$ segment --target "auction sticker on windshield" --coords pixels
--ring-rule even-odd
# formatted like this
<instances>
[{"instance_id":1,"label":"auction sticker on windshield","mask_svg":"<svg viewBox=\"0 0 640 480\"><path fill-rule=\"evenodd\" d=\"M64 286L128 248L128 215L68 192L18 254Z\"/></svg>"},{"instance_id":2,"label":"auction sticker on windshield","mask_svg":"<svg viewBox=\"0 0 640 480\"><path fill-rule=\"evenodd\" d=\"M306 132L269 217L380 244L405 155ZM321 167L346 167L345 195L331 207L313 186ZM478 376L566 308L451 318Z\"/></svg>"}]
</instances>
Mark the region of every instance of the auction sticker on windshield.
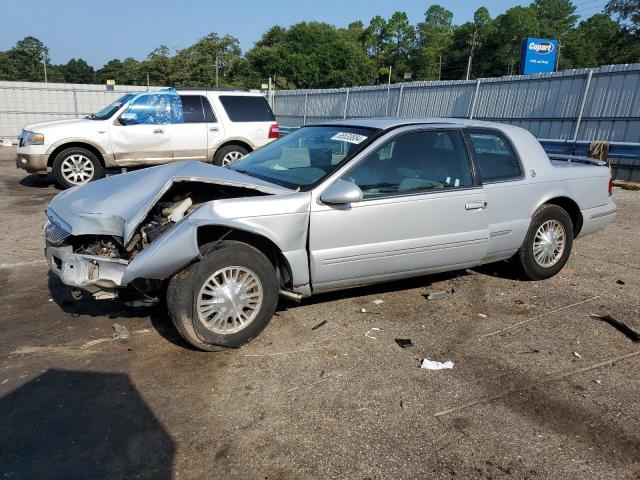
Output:
<instances>
[{"instance_id":1,"label":"auction sticker on windshield","mask_svg":"<svg viewBox=\"0 0 640 480\"><path fill-rule=\"evenodd\" d=\"M369 137L360 134L345 132L340 132L331 137L331 140L342 141L354 144L359 144L366 140Z\"/></svg>"}]
</instances>

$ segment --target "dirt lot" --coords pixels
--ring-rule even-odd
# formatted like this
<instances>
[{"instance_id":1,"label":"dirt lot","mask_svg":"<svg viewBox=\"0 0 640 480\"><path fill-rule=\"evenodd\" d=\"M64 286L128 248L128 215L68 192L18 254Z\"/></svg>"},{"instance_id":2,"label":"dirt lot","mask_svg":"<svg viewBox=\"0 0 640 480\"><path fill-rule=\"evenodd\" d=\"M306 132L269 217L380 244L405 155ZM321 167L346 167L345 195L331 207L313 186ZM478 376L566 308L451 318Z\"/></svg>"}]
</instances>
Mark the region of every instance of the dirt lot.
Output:
<instances>
[{"instance_id":1,"label":"dirt lot","mask_svg":"<svg viewBox=\"0 0 640 480\"><path fill-rule=\"evenodd\" d=\"M260 479L309 478L373 479L392 478L510 478L599 479L640 478L640 348L614 328L589 316L590 312L608 313L640 331L640 192L614 191L621 214L608 231L577 241L569 265L555 279L536 283L515 281L503 265L321 296L299 305L284 302L265 333L241 350L212 354L190 350L179 338L161 309L133 309L114 302L72 301L63 285L48 275L42 255L43 208L57 191L48 178L28 177L16 170L9 150L0 161L0 195L4 213L0 249L0 474L4 478L237 478ZM453 370L429 371L418 368L422 358L455 361ZM128 340L93 342L112 338L114 322L125 326L131 334ZM428 301L422 294L454 287L456 292L447 299ZM402 350L393 339L411 338L415 346Z\"/></svg>"}]
</instances>

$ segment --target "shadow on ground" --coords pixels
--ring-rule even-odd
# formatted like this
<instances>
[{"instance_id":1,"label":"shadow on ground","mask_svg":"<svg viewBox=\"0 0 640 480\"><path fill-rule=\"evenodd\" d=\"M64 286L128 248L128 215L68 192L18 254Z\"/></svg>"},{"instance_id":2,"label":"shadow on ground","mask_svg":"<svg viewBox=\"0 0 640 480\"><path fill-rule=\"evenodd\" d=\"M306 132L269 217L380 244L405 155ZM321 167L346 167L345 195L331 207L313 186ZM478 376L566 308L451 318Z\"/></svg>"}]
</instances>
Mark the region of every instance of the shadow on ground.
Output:
<instances>
[{"instance_id":1,"label":"shadow on ground","mask_svg":"<svg viewBox=\"0 0 640 480\"><path fill-rule=\"evenodd\" d=\"M61 479L94 478L133 478L170 479L175 451L175 443L164 429L130 381L129 375L66 370L49 370L0 399L0 475L4 478L38 478Z\"/></svg>"}]
</instances>

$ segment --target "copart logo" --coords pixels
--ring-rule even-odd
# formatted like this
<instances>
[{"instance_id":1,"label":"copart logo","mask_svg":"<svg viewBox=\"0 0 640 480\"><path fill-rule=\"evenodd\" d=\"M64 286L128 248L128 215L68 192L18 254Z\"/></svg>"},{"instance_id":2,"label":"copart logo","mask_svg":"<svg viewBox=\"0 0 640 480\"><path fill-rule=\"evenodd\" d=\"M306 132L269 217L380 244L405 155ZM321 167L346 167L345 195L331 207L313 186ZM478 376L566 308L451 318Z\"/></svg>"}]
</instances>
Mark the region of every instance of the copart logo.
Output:
<instances>
[{"instance_id":1,"label":"copart logo","mask_svg":"<svg viewBox=\"0 0 640 480\"><path fill-rule=\"evenodd\" d=\"M554 44L550 42L542 42L538 43L534 42L530 42L528 48L528 49L533 51L540 55L544 55L552 53L554 49Z\"/></svg>"}]
</instances>

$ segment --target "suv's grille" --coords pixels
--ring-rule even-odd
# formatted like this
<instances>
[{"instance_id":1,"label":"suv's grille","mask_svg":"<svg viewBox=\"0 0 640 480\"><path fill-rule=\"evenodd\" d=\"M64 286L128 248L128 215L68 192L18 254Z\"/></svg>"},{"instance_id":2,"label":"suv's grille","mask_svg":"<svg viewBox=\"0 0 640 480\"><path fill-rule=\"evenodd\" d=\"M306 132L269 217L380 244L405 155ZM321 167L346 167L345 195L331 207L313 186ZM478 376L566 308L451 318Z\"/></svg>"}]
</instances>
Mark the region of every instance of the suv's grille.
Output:
<instances>
[{"instance_id":1,"label":"suv's grille","mask_svg":"<svg viewBox=\"0 0 640 480\"><path fill-rule=\"evenodd\" d=\"M59 245L64 242L64 240L70 236L70 233L65 230L54 222L49 220L45 227L45 237L48 243L55 245Z\"/></svg>"}]
</instances>

